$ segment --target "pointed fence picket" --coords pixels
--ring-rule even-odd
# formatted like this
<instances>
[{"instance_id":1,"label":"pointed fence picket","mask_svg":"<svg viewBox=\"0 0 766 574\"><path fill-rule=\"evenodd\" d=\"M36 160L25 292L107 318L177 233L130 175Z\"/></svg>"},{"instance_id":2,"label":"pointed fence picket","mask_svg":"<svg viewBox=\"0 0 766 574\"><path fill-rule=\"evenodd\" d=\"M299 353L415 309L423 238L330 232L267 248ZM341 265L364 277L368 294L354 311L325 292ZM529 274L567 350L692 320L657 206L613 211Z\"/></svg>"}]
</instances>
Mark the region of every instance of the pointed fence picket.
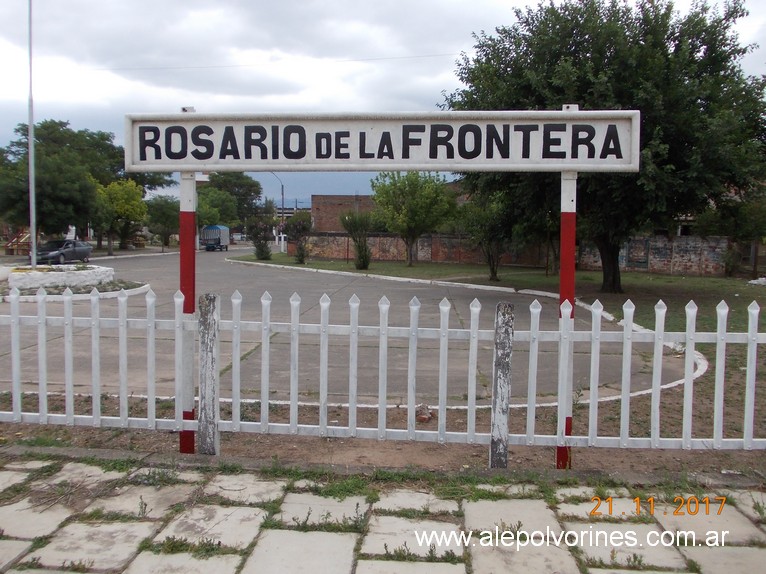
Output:
<instances>
[{"instance_id":1,"label":"pointed fence picket","mask_svg":"<svg viewBox=\"0 0 766 574\"><path fill-rule=\"evenodd\" d=\"M0 421L166 430L199 430L213 420L217 431L302 435L488 444L494 440L493 424L477 430L477 412L489 406L477 404L477 372L480 346L494 341L496 330L479 329L482 306L477 299L470 304L470 325L466 328L450 328L451 303L445 298L438 305L438 326L422 326L422 303L415 297L408 303L409 320L407 325L391 325L391 302L384 296L378 302L378 323L360 326L360 299L354 295L347 301L348 323L332 325L330 310L340 304L324 294L319 302L319 323L301 323L301 297L296 293L289 298L290 314L288 322L272 321L272 296L267 292L260 298L260 321L242 320L243 297L236 291L222 308L231 318L206 322L183 314L183 294L173 296L173 319L157 319L157 297L151 290L144 296L144 313L130 314L129 297L123 291L117 298L116 317L106 317L98 290L90 292L88 316L74 316L72 291L67 290L62 297L62 316L51 316L50 298L41 288L34 297L35 314L22 315L19 291L14 289L9 296L9 314L0 316L10 366L8 410L0 410ZM522 433L509 433L505 422L500 425L497 444L524 445L694 449L766 449L766 437L757 434L756 419L758 376L758 347L766 343L766 335L758 330L760 308L754 301L748 308L748 332L728 332L729 307L722 301L716 308L716 332L696 331L697 306L692 301L685 307L686 325L684 332L666 332L667 306L660 300L655 307L654 329L650 331L634 325L635 306L628 300L623 307L622 330L603 329L603 306L597 300L590 308L590 329L576 330L568 301L561 304L558 330L541 330L542 305L536 300L529 306L529 330L510 329L513 343L505 359L508 379L501 388L526 388L527 398L517 404L499 403L497 413L526 409ZM221 402L200 395L207 422L183 420L181 377L190 362L195 360L184 343L184 332L215 342L224 332L230 335L231 410L227 418L221 418ZM724 432L727 351L733 344L747 348L741 437ZM669 386L661 379L666 345L683 352L683 379L677 382L682 396L681 430L678 436L663 436L661 399ZM694 428L695 380L700 371L699 345L715 345L711 435L703 436ZM244 333L257 333L260 341L259 420L243 416L242 344ZM585 344L589 355L587 383L582 388L588 391L587 432L569 437L565 421L573 412L573 351ZM437 389L435 394L436 430L425 430L416 423L419 392L419 358L431 352L438 358ZM394 345L406 345L405 427L392 429L387 416L391 407L389 371ZM301 345L318 343L319 355L316 370L317 421L301 419ZM373 405L359 405L359 352L361 339L377 346L377 397ZM554 403L541 403L537 394L541 345L556 345L558 356L558 398ZM621 346L621 389L608 397L600 385L603 350L605 344ZM157 415L157 362L170 360L174 374L173 417L164 418ZM340 344L347 346L347 400L330 404L331 362ZM75 345L86 338L90 352L90 409L76 404L75 378L80 388L86 386L79 371L75 377ZM637 344L651 347L651 386L634 393L630 362ZM269 419L275 369L287 370L287 423ZM640 436L631 436L632 404L636 396L650 394L649 430ZM510 381L511 348L518 343L528 344L528 376L526 381ZM448 427L449 393L458 385L464 389L465 428ZM601 408L611 400L619 401L619 432L610 436L599 429ZM36 353L35 409L24 408L32 373L22 373L22 353ZM106 416L100 407L106 379L116 380L118 413ZM63 413L51 407L52 388L50 368L63 373ZM283 334L289 341L289 366L274 363L272 337ZM103 357L106 337L116 338L117 373L107 374ZM555 432L546 435L537 428L541 408L556 408ZM146 383L129 377L129 363L144 354ZM51 365L51 338L62 337L63 363ZM377 423L371 427L359 426L360 408L377 410ZM171 339L174 351L167 357L155 351L159 338ZM467 356L459 381L449 357ZM330 419L330 408L346 409L346 424ZM143 397L146 411L139 413L130 400ZM130 353L140 335L145 339L144 351ZM199 364L220 365L220 357L202 357ZM208 343L205 352L218 353L219 344ZM199 333L207 325L215 325L215 333ZM439 342L432 349L425 342Z\"/></svg>"}]
</instances>

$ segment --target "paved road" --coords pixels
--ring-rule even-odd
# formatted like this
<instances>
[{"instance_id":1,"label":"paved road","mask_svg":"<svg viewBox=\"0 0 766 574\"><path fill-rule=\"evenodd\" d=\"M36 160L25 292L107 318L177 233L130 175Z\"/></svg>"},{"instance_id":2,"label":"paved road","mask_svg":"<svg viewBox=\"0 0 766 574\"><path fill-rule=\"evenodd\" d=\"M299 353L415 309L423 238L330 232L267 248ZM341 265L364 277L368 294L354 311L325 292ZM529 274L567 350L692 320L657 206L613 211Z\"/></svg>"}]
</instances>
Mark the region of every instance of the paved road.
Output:
<instances>
[{"instance_id":1,"label":"paved road","mask_svg":"<svg viewBox=\"0 0 766 574\"><path fill-rule=\"evenodd\" d=\"M197 252L197 295L214 291L222 296L222 319L231 318L230 297L237 289L243 297L242 319L253 321L261 320L261 296L267 291L272 297L271 322L290 322L290 297L297 292L301 298L301 323L320 323L319 301L324 293L331 297L330 324L349 324L348 300L355 294L361 300L360 325L379 325L379 300L384 296L390 301L389 326L405 327L410 323L409 302L416 296L421 305L419 327L432 328L439 326L439 305L444 299L450 303L450 328L469 328L471 301L481 302L480 329L493 329L495 307L501 299L515 304L515 330L529 330L531 302L537 297L505 291L491 291L455 285L437 285L390 280L352 275L319 273L226 261L239 253L237 249L226 252ZM179 258L177 254L112 258L96 262L115 268L115 278L149 283L157 296L157 318L173 318L173 296L179 285ZM439 366L438 340L419 341L417 380L420 399L432 402L438 394ZM289 334L280 332L271 338L270 381L273 399L288 399L289 379ZM361 339L359 354L359 393L361 402L377 402L379 343L374 339ZM389 340L388 402L397 403L406 400L408 353L407 340ZM319 337L301 337L299 383L302 400L315 400L318 387ZM242 353L242 384L244 396L257 397L260 387L260 341L258 331L243 332ZM330 401L346 402L348 394L348 341L344 338L330 339ZM467 390L467 346L458 344L450 347L448 393L451 403L464 403ZM558 362L556 346L542 343L536 389L541 401L555 400ZM173 395L173 343L167 332L162 332L156 346L158 395ZM143 357L147 350L140 331L131 331L128 369L133 393L145 393L146 366ZM76 391L87 392L90 386L90 329L84 329L76 335ZM117 386L118 358L115 332L102 331L102 382L107 390ZM527 344L517 343L514 348L512 397L519 401L526 401L529 356ZM621 362L619 345L603 345L601 364L601 384L619 393ZM63 382L63 346L60 332L50 327L48 349L48 382L54 386ZM28 389L36 388L38 359L35 329L25 329L22 368ZM477 372L478 396L489 397L492 375L492 342L481 342ZM575 388L588 386L590 357L587 345L575 350ZM646 366L651 354L634 352L632 370L634 376L633 389L645 388L651 382ZM538 297L542 306L541 329L558 330L557 299ZM0 380L10 381L9 337L4 333L0 339ZM130 297L130 316L146 316L141 295ZM575 327L580 330L590 330L589 313L578 308ZM679 378L681 362L667 366L664 377L667 382ZM103 301L101 317L116 316L116 300ZM223 366L231 363L231 349L225 333L221 347ZM225 367L221 383L224 397L231 387L231 372ZM89 302L75 304L75 316L89 316ZM48 303L49 314L61 314L61 304ZM33 303L22 305L23 314L36 315ZM8 313L8 303L1 303L0 314Z\"/></svg>"}]
</instances>

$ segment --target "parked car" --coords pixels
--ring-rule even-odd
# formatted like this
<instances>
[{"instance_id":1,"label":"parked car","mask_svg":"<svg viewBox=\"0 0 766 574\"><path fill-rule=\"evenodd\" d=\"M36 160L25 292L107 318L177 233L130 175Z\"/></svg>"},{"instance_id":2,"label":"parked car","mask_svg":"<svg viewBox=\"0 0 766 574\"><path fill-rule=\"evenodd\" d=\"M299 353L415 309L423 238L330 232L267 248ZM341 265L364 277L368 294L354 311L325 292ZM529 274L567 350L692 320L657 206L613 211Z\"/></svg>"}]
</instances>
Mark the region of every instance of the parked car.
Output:
<instances>
[{"instance_id":1,"label":"parked car","mask_svg":"<svg viewBox=\"0 0 766 574\"><path fill-rule=\"evenodd\" d=\"M79 260L83 262L88 262L93 248L90 244L85 242L65 239L66 240L51 240L38 247L37 256L37 261L63 264L69 261Z\"/></svg>"}]
</instances>

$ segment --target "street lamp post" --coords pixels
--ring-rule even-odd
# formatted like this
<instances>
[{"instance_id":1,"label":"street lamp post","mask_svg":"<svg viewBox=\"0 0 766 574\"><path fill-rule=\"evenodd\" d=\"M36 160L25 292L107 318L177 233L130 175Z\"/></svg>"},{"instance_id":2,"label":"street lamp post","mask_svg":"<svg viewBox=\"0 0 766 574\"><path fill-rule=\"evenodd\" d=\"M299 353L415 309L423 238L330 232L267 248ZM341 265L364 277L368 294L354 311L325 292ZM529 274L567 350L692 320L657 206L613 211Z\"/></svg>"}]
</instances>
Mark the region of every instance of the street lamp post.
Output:
<instances>
[{"instance_id":1,"label":"street lamp post","mask_svg":"<svg viewBox=\"0 0 766 574\"><path fill-rule=\"evenodd\" d=\"M285 218L284 212L285 208L284 203L284 185L281 179L273 172L268 172L275 176L276 177L280 183L281 189L281 215L280 219L282 224L284 224Z\"/></svg>"}]
</instances>

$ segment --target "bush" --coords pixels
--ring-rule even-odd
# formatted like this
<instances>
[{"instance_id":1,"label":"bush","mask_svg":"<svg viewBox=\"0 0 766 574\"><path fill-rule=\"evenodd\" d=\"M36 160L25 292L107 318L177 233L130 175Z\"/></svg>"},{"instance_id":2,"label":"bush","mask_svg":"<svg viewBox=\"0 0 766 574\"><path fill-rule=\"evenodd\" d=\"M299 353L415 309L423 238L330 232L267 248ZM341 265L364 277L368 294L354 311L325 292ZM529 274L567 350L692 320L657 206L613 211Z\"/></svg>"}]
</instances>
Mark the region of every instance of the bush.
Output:
<instances>
[{"instance_id":1,"label":"bush","mask_svg":"<svg viewBox=\"0 0 766 574\"><path fill-rule=\"evenodd\" d=\"M304 264L308 256L308 246L307 248L308 238L312 229L311 215L307 212L299 212L288 219L284 224L280 226L280 231L284 233L290 241L294 241L296 245L295 261L300 264Z\"/></svg>"},{"instance_id":2,"label":"bush","mask_svg":"<svg viewBox=\"0 0 766 574\"><path fill-rule=\"evenodd\" d=\"M355 268L359 270L368 270L371 259L371 250L368 244L368 235L373 226L372 217L370 213L366 212L348 212L340 216L340 222L354 243L355 255Z\"/></svg>"}]
</instances>

